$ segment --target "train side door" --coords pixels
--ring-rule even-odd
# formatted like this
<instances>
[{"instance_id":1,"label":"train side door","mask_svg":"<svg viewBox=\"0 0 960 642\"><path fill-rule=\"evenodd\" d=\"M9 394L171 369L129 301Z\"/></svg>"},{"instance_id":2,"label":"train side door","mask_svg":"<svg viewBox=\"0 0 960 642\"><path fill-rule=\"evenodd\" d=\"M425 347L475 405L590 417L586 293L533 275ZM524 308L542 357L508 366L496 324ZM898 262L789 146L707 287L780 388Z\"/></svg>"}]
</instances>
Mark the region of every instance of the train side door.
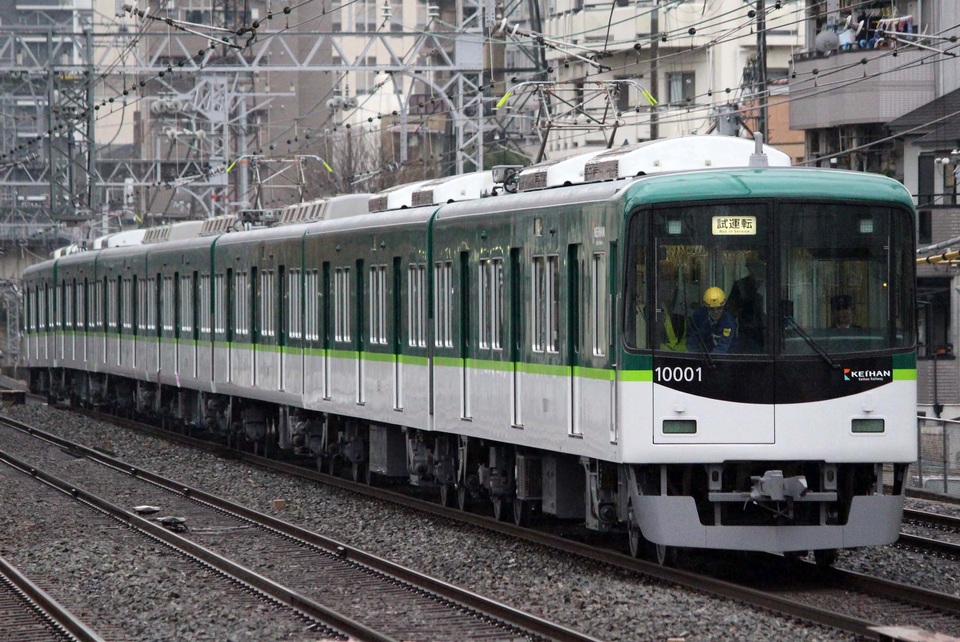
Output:
<instances>
[{"instance_id":1,"label":"train side door","mask_svg":"<svg viewBox=\"0 0 960 642\"><path fill-rule=\"evenodd\" d=\"M356 366L355 370L356 386L356 403L362 406L365 402L365 376L364 363L366 348L366 343L364 335L364 321L366 312L365 299L365 261L359 258L356 262L355 279L356 290L354 331L356 344Z\"/></svg>"},{"instance_id":2,"label":"train side door","mask_svg":"<svg viewBox=\"0 0 960 642\"><path fill-rule=\"evenodd\" d=\"M394 379L394 395L393 402L395 410L403 410L403 372L402 349L403 345L401 328L402 318L402 268L401 257L394 257L392 263L392 282L390 324L390 340L394 357L393 361Z\"/></svg>"},{"instance_id":3,"label":"train side door","mask_svg":"<svg viewBox=\"0 0 960 642\"><path fill-rule=\"evenodd\" d=\"M520 371L520 365L523 353L523 290L522 248L511 248L509 258L510 263L509 326L508 349L510 350L511 374L511 421L513 426L517 427L522 426L521 400L522 379Z\"/></svg>"},{"instance_id":4,"label":"train side door","mask_svg":"<svg viewBox=\"0 0 960 642\"><path fill-rule=\"evenodd\" d=\"M470 279L469 252L460 252L460 313L459 326L460 330L461 390L461 403L460 414L462 419L468 419L472 417L470 383L470 338L472 327L472 322L470 310Z\"/></svg>"},{"instance_id":5,"label":"train side door","mask_svg":"<svg viewBox=\"0 0 960 642\"><path fill-rule=\"evenodd\" d=\"M582 405L581 395L582 391L579 378L581 369L581 319L582 291L581 280L582 266L581 245L572 243L568 246L567 259L567 283L568 287L567 306L567 352L569 364L569 387L568 396L570 405L568 415L568 435L583 435L580 412Z\"/></svg>"}]
</instances>

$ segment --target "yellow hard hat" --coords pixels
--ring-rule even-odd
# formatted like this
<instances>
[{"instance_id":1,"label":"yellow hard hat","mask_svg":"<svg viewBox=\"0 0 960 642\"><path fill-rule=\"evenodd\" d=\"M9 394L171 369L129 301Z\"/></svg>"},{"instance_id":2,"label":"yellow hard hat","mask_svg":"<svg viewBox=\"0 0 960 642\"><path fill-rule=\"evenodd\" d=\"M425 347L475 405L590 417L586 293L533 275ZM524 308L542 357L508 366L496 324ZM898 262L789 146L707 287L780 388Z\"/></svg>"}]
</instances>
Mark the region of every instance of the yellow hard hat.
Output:
<instances>
[{"instance_id":1,"label":"yellow hard hat","mask_svg":"<svg viewBox=\"0 0 960 642\"><path fill-rule=\"evenodd\" d=\"M725 303L726 295L722 289L714 286L707 289L704 294L703 298L704 304L708 307L713 308L722 307Z\"/></svg>"}]
</instances>

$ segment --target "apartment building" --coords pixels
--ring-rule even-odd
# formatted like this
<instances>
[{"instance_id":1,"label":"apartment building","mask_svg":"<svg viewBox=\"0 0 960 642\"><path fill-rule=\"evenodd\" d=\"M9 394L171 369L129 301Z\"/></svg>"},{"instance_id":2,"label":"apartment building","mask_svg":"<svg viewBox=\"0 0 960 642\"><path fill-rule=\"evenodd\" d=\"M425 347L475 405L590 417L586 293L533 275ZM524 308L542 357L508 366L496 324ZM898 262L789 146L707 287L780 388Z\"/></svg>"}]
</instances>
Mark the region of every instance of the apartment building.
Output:
<instances>
[{"instance_id":1,"label":"apartment building","mask_svg":"<svg viewBox=\"0 0 960 642\"><path fill-rule=\"evenodd\" d=\"M555 44L547 49L547 61L557 85L558 101L583 107L557 114L545 152L562 155L598 148L612 142L619 145L657 138L709 132L719 127L724 133L743 133L739 123L758 125L758 112L745 113L744 108L755 103L762 80L761 65L769 84L788 77L792 55L804 45L806 25L804 3L799 1L687 0L617 0L613 3L590 0L547 0L543 22L544 34ZM613 98L603 101L593 96L600 82L621 81ZM611 105L621 120L614 135L611 128L587 127L605 117L609 124ZM758 39L758 24L765 24L764 41ZM594 59L587 51L604 51L607 55ZM791 142L789 133L783 130L785 143Z\"/></svg>"},{"instance_id":2,"label":"apartment building","mask_svg":"<svg viewBox=\"0 0 960 642\"><path fill-rule=\"evenodd\" d=\"M943 249L960 249L960 211L957 205L957 172L960 162L960 68L954 56L956 46L949 38L957 36L960 8L954 0L807 0L808 25L804 49L796 54L790 82L790 127L804 132L807 158L819 165L885 173L902 181L915 196L919 212L918 246L943 245ZM954 355L960 327L957 268L951 263L918 266L919 335L918 398L920 412L945 417L960 417L960 365Z\"/></svg>"}]
</instances>

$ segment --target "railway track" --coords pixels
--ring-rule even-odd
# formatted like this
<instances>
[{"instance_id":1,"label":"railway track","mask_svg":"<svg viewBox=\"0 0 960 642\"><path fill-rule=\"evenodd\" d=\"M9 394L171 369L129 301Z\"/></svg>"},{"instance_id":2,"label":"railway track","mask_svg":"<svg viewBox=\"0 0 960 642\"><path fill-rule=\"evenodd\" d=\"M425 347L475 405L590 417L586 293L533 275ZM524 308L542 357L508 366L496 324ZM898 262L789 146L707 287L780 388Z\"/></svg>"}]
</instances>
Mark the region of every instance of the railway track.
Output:
<instances>
[{"instance_id":1,"label":"railway track","mask_svg":"<svg viewBox=\"0 0 960 642\"><path fill-rule=\"evenodd\" d=\"M466 523L626 570L719 597L736 600L746 605L830 627L868 639L879 639L878 628L911 625L942 633L960 636L960 602L954 597L838 570L825 571L810 564L792 562L775 555L762 566L781 564L781 572L774 574L781 580L776 587L765 586L763 581L747 578L734 582L719 578L736 577L722 570L712 575L664 567L569 538L569 533L558 535L521 528L480 515L463 512L386 488L375 487L321 474L300 464L282 462L228 449L221 445L199 440L121 419L119 423L135 426L140 431L185 443L232 458L239 458L262 467L339 487L416 510ZM863 604L863 611L875 613L874 617L857 617L838 612L837 606L849 604L849 597L841 600L836 596L853 593ZM98 419L119 422L115 418L97 416Z\"/></svg>"},{"instance_id":2,"label":"railway track","mask_svg":"<svg viewBox=\"0 0 960 642\"><path fill-rule=\"evenodd\" d=\"M6 559L0 556L0 633L0 637L6 642L105 642L100 636L22 573Z\"/></svg>"},{"instance_id":3,"label":"railway track","mask_svg":"<svg viewBox=\"0 0 960 642\"><path fill-rule=\"evenodd\" d=\"M898 545L911 547L946 557L960 558L960 518L931 512L912 509L905 509L904 514L904 522L910 525L941 532L946 536L942 538L933 538L905 532L901 532Z\"/></svg>"},{"instance_id":4,"label":"railway track","mask_svg":"<svg viewBox=\"0 0 960 642\"><path fill-rule=\"evenodd\" d=\"M4 424L56 446L74 457L99 464L83 467L80 477L61 479L38 469L36 463L3 454L0 459L110 514L113 518L144 531L276 601L296 609L334 629L361 640L421 639L425 631L436 631L432 638L465 640L482 639L564 640L586 642L593 638L495 602L285 522L121 462L105 454L19 423L4 420ZM160 505L165 516L177 516L167 528L137 515L135 510L114 505L103 497L118 497ZM360 612L341 615L355 605L365 605Z\"/></svg>"}]
</instances>

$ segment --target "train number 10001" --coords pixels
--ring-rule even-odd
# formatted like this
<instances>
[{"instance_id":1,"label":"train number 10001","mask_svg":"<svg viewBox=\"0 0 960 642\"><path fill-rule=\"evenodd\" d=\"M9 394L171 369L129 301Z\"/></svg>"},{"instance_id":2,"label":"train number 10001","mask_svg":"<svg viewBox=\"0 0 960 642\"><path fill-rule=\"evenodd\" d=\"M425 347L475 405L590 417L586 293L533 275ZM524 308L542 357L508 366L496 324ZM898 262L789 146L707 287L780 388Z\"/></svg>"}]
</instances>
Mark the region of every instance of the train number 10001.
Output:
<instances>
[{"instance_id":1,"label":"train number 10001","mask_svg":"<svg viewBox=\"0 0 960 642\"><path fill-rule=\"evenodd\" d=\"M655 381L662 382L698 382L702 381L702 367L654 367Z\"/></svg>"}]
</instances>

